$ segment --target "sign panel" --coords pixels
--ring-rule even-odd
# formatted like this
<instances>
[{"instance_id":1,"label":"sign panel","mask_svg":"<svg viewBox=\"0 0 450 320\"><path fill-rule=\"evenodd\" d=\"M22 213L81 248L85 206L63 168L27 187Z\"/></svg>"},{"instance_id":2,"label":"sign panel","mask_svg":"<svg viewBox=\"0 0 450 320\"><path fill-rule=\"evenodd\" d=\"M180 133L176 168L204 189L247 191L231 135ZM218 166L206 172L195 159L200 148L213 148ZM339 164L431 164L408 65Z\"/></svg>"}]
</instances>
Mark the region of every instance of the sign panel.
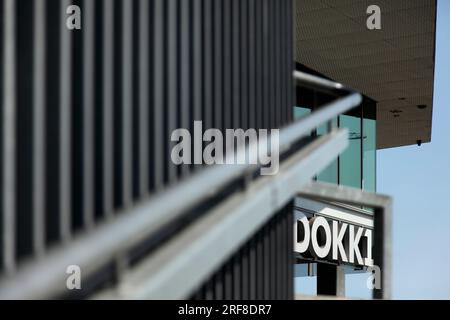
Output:
<instances>
[{"instance_id":1,"label":"sign panel","mask_svg":"<svg viewBox=\"0 0 450 320\"><path fill-rule=\"evenodd\" d=\"M350 265L357 267L366 267L373 266L372 248L373 240L373 217L369 212L365 213L364 211L357 208L345 207L340 207L335 204L330 204L300 199L296 204L294 227L294 250L298 257L319 262L331 262Z\"/></svg>"}]
</instances>

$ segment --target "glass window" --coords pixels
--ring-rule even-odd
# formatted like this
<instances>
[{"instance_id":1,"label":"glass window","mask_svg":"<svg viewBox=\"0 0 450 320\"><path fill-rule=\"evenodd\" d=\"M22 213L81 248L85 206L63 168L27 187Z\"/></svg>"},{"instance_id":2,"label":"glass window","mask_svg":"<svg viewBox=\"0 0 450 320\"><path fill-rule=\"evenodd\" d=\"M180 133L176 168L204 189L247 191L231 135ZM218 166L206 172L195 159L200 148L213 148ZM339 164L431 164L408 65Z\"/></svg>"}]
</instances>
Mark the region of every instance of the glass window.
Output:
<instances>
[{"instance_id":1,"label":"glass window","mask_svg":"<svg viewBox=\"0 0 450 320\"><path fill-rule=\"evenodd\" d=\"M339 165L340 173L340 184L351 187L358 188L362 188L361 182L362 178L361 169L361 118L347 115L342 115L340 118L340 128L348 128L349 132L349 139L350 139L348 148L344 151L340 157Z\"/></svg>"},{"instance_id":2,"label":"glass window","mask_svg":"<svg viewBox=\"0 0 450 320\"><path fill-rule=\"evenodd\" d=\"M376 120L368 119L363 119L363 189L370 192L376 192Z\"/></svg>"},{"instance_id":3,"label":"glass window","mask_svg":"<svg viewBox=\"0 0 450 320\"><path fill-rule=\"evenodd\" d=\"M376 192L376 103L370 99L364 98L362 105L349 111L349 112L332 120L333 127L347 128L349 131L349 146L341 155L319 174L316 177L318 181L347 186L366 190L372 192ZM294 107L293 114L294 119L297 120L310 114L314 110L318 109L324 105L335 100L335 96L299 86L296 89L296 103L298 106ZM328 133L328 128L326 123L315 130L312 134L320 136Z\"/></svg>"},{"instance_id":4,"label":"glass window","mask_svg":"<svg viewBox=\"0 0 450 320\"><path fill-rule=\"evenodd\" d=\"M309 108L301 107L296 107L298 106L294 107L294 120L297 120L311 113L311 110Z\"/></svg>"},{"instance_id":5,"label":"glass window","mask_svg":"<svg viewBox=\"0 0 450 320\"><path fill-rule=\"evenodd\" d=\"M337 159L331 163L326 169L317 176L317 180L320 181L329 183L338 184L338 161ZM328 130L327 125L321 125L317 130L317 134L320 135L324 135L328 133ZM333 127L336 128L338 124L337 118L335 118L332 122Z\"/></svg>"}]
</instances>

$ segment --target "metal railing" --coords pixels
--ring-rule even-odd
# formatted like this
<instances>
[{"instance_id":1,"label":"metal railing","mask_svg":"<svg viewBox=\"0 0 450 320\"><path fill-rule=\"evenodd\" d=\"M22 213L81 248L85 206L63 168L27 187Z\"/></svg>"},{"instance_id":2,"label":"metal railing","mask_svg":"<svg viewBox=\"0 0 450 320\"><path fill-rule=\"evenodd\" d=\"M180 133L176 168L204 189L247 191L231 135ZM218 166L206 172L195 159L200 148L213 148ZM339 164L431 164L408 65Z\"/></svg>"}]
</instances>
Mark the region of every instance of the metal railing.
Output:
<instances>
[{"instance_id":1,"label":"metal railing","mask_svg":"<svg viewBox=\"0 0 450 320\"><path fill-rule=\"evenodd\" d=\"M255 231L260 227L277 211L294 198L301 188L338 156L348 146L348 135L346 129L335 129L300 148L295 149L296 143L308 136L312 130L360 104L362 99L360 94L349 91L349 95L324 106L310 115L282 129L280 135L280 152L289 155L283 158L278 175L250 179L245 188L225 198L216 206L209 210L164 244L156 248L135 266L131 267L126 261L130 250L172 223L185 217L190 210L211 198L214 194L233 181L251 175L255 170L255 165L214 166L198 173L163 192L128 209L126 213L104 223L91 232L87 232L45 254L43 258L23 264L17 272L0 280L0 298L48 298L65 294L66 266L74 264L80 266L84 278L88 278L112 263L118 280L116 289L97 295L101 297L144 298L186 298L196 287ZM320 86L334 90L346 89L341 85L296 71L293 78L306 84ZM257 145L251 145L240 151L255 156Z\"/></svg>"}]
</instances>

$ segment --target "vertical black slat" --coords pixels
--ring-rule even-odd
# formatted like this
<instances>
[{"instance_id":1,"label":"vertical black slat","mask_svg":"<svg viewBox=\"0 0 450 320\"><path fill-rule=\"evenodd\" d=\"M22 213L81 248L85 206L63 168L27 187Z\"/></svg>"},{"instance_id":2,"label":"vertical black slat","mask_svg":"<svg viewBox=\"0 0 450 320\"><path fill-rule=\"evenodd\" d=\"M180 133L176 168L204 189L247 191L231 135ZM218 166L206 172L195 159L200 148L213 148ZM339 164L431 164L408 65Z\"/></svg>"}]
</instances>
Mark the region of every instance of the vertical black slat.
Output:
<instances>
[{"instance_id":1,"label":"vertical black slat","mask_svg":"<svg viewBox=\"0 0 450 320\"><path fill-rule=\"evenodd\" d=\"M285 97L284 91L285 85L284 79L285 73L285 61L284 57L285 55L285 51L284 47L285 41L284 20L285 20L284 15L284 7L285 1L283 0L277 3L278 8L277 21L277 26L278 44L279 48L277 48L278 52L278 63L277 67L278 77L278 97L279 101L278 120L278 126L280 127L284 126L284 118L285 106L283 102Z\"/></svg>"},{"instance_id":2,"label":"vertical black slat","mask_svg":"<svg viewBox=\"0 0 450 320\"><path fill-rule=\"evenodd\" d=\"M123 195L123 206L126 208L130 206L132 201L132 172L133 154L132 131L133 107L133 23L133 1L126 0L122 2L122 63L123 67L122 78L122 144L123 146L122 155Z\"/></svg>"},{"instance_id":3,"label":"vertical black slat","mask_svg":"<svg viewBox=\"0 0 450 320\"><path fill-rule=\"evenodd\" d=\"M241 120L240 89L240 42L240 0L231 0L232 12L231 16L232 38L232 118L232 128L242 128Z\"/></svg>"},{"instance_id":4,"label":"vertical black slat","mask_svg":"<svg viewBox=\"0 0 450 320\"><path fill-rule=\"evenodd\" d=\"M210 279L209 279L203 289L203 299L208 300L213 300L214 298L214 287L212 278Z\"/></svg>"},{"instance_id":5,"label":"vertical black slat","mask_svg":"<svg viewBox=\"0 0 450 320\"><path fill-rule=\"evenodd\" d=\"M82 166L83 170L83 186L82 190L83 194L83 220L84 228L91 229L94 225L94 154L95 150L94 143L94 98L95 60L95 2L91 0L84 0L83 5L83 88L83 142L83 162Z\"/></svg>"},{"instance_id":6,"label":"vertical black slat","mask_svg":"<svg viewBox=\"0 0 450 320\"><path fill-rule=\"evenodd\" d=\"M282 96L281 98L282 92L282 50L283 36L281 33L281 26L280 28L281 20L281 9L282 1L274 1L275 12L274 17L275 41L275 54L276 58L275 65L275 76L276 101L275 118L276 128L281 128L282 119Z\"/></svg>"},{"instance_id":7,"label":"vertical black slat","mask_svg":"<svg viewBox=\"0 0 450 320\"><path fill-rule=\"evenodd\" d=\"M213 300L213 292L211 282L211 278L208 278L202 285L197 294L198 298L198 300Z\"/></svg>"},{"instance_id":8,"label":"vertical black slat","mask_svg":"<svg viewBox=\"0 0 450 320\"><path fill-rule=\"evenodd\" d=\"M180 127L183 128L188 129L192 126L190 110L191 106L192 86L190 79L191 70L191 27L192 23L191 18L191 0L182 0L180 3L180 53L180 68L181 72L180 79L181 77L180 90ZM182 176L187 176L189 173L189 165L182 165L181 170Z\"/></svg>"},{"instance_id":9,"label":"vertical black slat","mask_svg":"<svg viewBox=\"0 0 450 320\"><path fill-rule=\"evenodd\" d=\"M141 183L142 179L145 176L140 174L141 160L141 139L140 135L141 127L141 120L145 123L145 118L141 116L141 84L140 77L147 71L141 69L140 53L141 45L140 38L142 33L140 27L142 21L141 17L140 0L133 0L132 5L132 76L133 81L132 94L131 140L132 146L132 165L131 192L133 201L141 199L141 186L146 184L145 182ZM146 89L146 93L148 93L148 89Z\"/></svg>"},{"instance_id":10,"label":"vertical black slat","mask_svg":"<svg viewBox=\"0 0 450 320\"><path fill-rule=\"evenodd\" d=\"M288 214L287 208L283 208L283 214L281 219L280 238L281 260L282 261L280 273L281 273L280 277L281 283L281 294L280 299L287 300L287 286L286 275L287 271L286 267L288 263L287 247L286 236L288 226L287 222Z\"/></svg>"},{"instance_id":11,"label":"vertical black slat","mask_svg":"<svg viewBox=\"0 0 450 320\"><path fill-rule=\"evenodd\" d=\"M276 291L277 283L276 266L277 260L276 262L277 257L276 246L276 222L275 217L271 219L270 226L270 241L269 239L270 247L270 267L269 265L270 271L270 299L276 299Z\"/></svg>"},{"instance_id":12,"label":"vertical black slat","mask_svg":"<svg viewBox=\"0 0 450 320\"><path fill-rule=\"evenodd\" d=\"M98 40L94 42L95 49L94 60L95 58L94 85L94 146L94 193L94 218L97 220L104 217L104 202L103 167L103 155L102 151L104 147L103 138L103 88L104 84L103 71L103 57L104 51L102 43L104 36L104 15L105 11L103 3L103 0L98 0L94 2L95 39Z\"/></svg>"},{"instance_id":13,"label":"vertical black slat","mask_svg":"<svg viewBox=\"0 0 450 320\"><path fill-rule=\"evenodd\" d=\"M241 110L240 114L241 120L241 126L246 129L250 127L249 120L250 109L249 104L249 70L248 37L248 12L249 0L242 0L240 3L240 70L240 78L241 82L240 89L240 106Z\"/></svg>"},{"instance_id":14,"label":"vertical black slat","mask_svg":"<svg viewBox=\"0 0 450 320\"><path fill-rule=\"evenodd\" d=\"M203 50L202 43L203 39L202 30L202 0L193 0L192 15L193 22L192 39L193 43L192 54L193 68L192 72L193 78L192 86L193 94L192 116L194 121L198 121L202 120L202 111L203 103L202 105L203 85L203 60L204 58L202 50ZM194 141L194 149L202 148L202 145L197 145ZM201 159L196 159L197 161L201 161Z\"/></svg>"},{"instance_id":15,"label":"vertical black slat","mask_svg":"<svg viewBox=\"0 0 450 320\"><path fill-rule=\"evenodd\" d=\"M287 233L288 235L288 230L291 226L289 223L289 215L290 205L286 206L283 221L283 226L282 228L283 232L282 236L283 246L283 259L284 261L282 273L282 277L284 285L283 286L283 294L282 299L284 300L288 300L289 298L289 281L288 274L289 274L288 270L290 261L289 256L290 252L289 251L289 247Z\"/></svg>"},{"instance_id":16,"label":"vertical black slat","mask_svg":"<svg viewBox=\"0 0 450 320\"><path fill-rule=\"evenodd\" d=\"M214 3L214 127L219 129L223 129L223 113L222 109L223 99L223 30L223 0L215 0Z\"/></svg>"},{"instance_id":17,"label":"vertical black slat","mask_svg":"<svg viewBox=\"0 0 450 320\"><path fill-rule=\"evenodd\" d=\"M141 100L147 96L150 97L150 92L140 79L149 76L149 65L143 61L144 65L141 62L142 51L146 51L146 49L142 47L141 38L146 31L147 36L144 42L148 43L149 39L148 34L150 31L148 27L144 30L141 29L142 20L141 15L147 14L145 20L149 23L148 10L145 11L141 9L141 1L133 1L133 75L133 104L132 127L133 161L132 170L133 174L132 185L132 192L133 200L139 200L148 193L148 160L145 165L142 160L143 152L147 152L148 148L148 140L142 136L141 132L148 131L145 127L148 123L149 119L148 112L144 110L144 114L141 113L142 105ZM149 55L147 50L146 58L150 59ZM141 167L146 171L141 174ZM147 109L149 99L147 97ZM144 151L141 147L145 147Z\"/></svg>"},{"instance_id":18,"label":"vertical black slat","mask_svg":"<svg viewBox=\"0 0 450 320\"><path fill-rule=\"evenodd\" d=\"M256 121L256 128L259 129L264 128L264 100L263 75L263 67L264 69L263 60L263 27L262 10L262 6L263 2L262 1L255 2L255 24L254 28L255 36L255 47L254 52L255 62L256 62L254 66L255 70L255 81L256 87L255 91L256 101L255 109ZM249 59L252 59L252 56L249 56Z\"/></svg>"},{"instance_id":19,"label":"vertical black slat","mask_svg":"<svg viewBox=\"0 0 450 320\"><path fill-rule=\"evenodd\" d=\"M279 128L278 121L277 122L279 109L278 100L278 88L279 84L277 75L278 71L278 66L279 58L277 54L278 49L279 33L277 29L277 14L278 16L277 7L277 1L269 0L269 6L271 14L270 17L270 33L271 41L270 39L271 55L271 71L270 69L271 92L272 96L270 110L271 128Z\"/></svg>"},{"instance_id":20,"label":"vertical black slat","mask_svg":"<svg viewBox=\"0 0 450 320\"><path fill-rule=\"evenodd\" d=\"M232 268L233 259L229 259L227 263L225 264L224 269L224 297L222 297L226 300L232 300L233 298L233 266Z\"/></svg>"},{"instance_id":21,"label":"vertical black slat","mask_svg":"<svg viewBox=\"0 0 450 320\"><path fill-rule=\"evenodd\" d=\"M3 222L4 217L3 210L3 149L3 139L1 138L3 134L3 124L4 96L4 76L5 72L4 67L4 50L5 46L4 39L4 32L5 28L4 19L4 1L0 0L0 133L1 131L0 140L0 273L3 268L3 262L4 258L3 255L4 251L3 240Z\"/></svg>"},{"instance_id":22,"label":"vertical black slat","mask_svg":"<svg viewBox=\"0 0 450 320\"><path fill-rule=\"evenodd\" d=\"M269 224L266 224L263 229L263 234L264 240L263 238L264 264L264 299L266 300L270 299L270 245L269 239L270 233L270 229L268 225Z\"/></svg>"},{"instance_id":23,"label":"vertical black slat","mask_svg":"<svg viewBox=\"0 0 450 320\"><path fill-rule=\"evenodd\" d=\"M264 242L263 237L263 233L264 232L260 231L256 234L256 255L257 263L256 270L256 299L260 300L264 299L264 270L266 266L264 264L264 253L263 246Z\"/></svg>"},{"instance_id":24,"label":"vertical black slat","mask_svg":"<svg viewBox=\"0 0 450 320\"><path fill-rule=\"evenodd\" d=\"M278 298L282 300L285 300L286 285L284 273L286 269L286 243L284 242L285 234L288 231L283 227L285 227L286 213L286 208L282 208L284 209L281 212L280 219L280 223L279 221L280 226L278 238L278 245L280 252L280 267L278 271L280 273L278 277L279 277L280 285L280 293Z\"/></svg>"},{"instance_id":25,"label":"vertical black slat","mask_svg":"<svg viewBox=\"0 0 450 320\"><path fill-rule=\"evenodd\" d=\"M292 74L294 67L294 50L295 46L294 45L293 32L294 28L293 23L293 0L286 0L287 4L288 12L286 13L287 29L287 51L286 49L287 55L287 64L288 74L286 78L287 79L287 83L286 87L288 91L287 94L288 99L287 104L288 111L287 114L287 121L292 123L293 115L292 109L293 105L293 95L294 89Z\"/></svg>"},{"instance_id":26,"label":"vertical black slat","mask_svg":"<svg viewBox=\"0 0 450 320\"><path fill-rule=\"evenodd\" d=\"M275 82L275 90L276 104L273 106L275 115L274 119L276 128L281 128L281 115L283 106L282 105L281 91L282 79L281 73L282 69L282 60L281 51L283 35L281 34L280 21L281 7L282 1L278 1L274 0L274 25L275 55L275 72L274 76Z\"/></svg>"},{"instance_id":27,"label":"vertical black slat","mask_svg":"<svg viewBox=\"0 0 450 320\"><path fill-rule=\"evenodd\" d=\"M165 62L164 39L164 6L165 0L154 0L154 43L153 47L154 53L154 94L153 117L153 131L154 147L152 156L154 165L153 170L153 174L154 180L153 185L156 190L163 188L164 156L164 138L163 127L164 93L164 66Z\"/></svg>"},{"instance_id":28,"label":"vertical black slat","mask_svg":"<svg viewBox=\"0 0 450 320\"><path fill-rule=\"evenodd\" d=\"M170 140L172 133L177 127L178 84L178 67L177 62L178 50L177 35L178 37L177 28L178 21L177 12L178 0L167 0L167 12L168 16L167 23L167 55L168 59L167 64L167 75L168 83L166 88L167 100L167 107L165 110L165 117L166 129L165 138ZM167 175L166 179L170 183L175 182L177 177L177 168L172 162L170 156L172 147L174 143L165 143L166 148L165 153L166 157Z\"/></svg>"},{"instance_id":29,"label":"vertical black slat","mask_svg":"<svg viewBox=\"0 0 450 320\"><path fill-rule=\"evenodd\" d=\"M242 252L238 251L235 255L233 259L233 265L232 263L233 271L233 292L232 299L235 300L240 300L242 296L241 292L242 288L241 289L242 279Z\"/></svg>"},{"instance_id":30,"label":"vertical black slat","mask_svg":"<svg viewBox=\"0 0 450 320\"><path fill-rule=\"evenodd\" d=\"M288 288L287 287L288 298L286 299L292 300L294 297L294 261L293 252L294 252L293 248L294 244L293 231L292 225L293 227L294 216L292 202L288 205L288 218L287 223L288 221L287 236L287 247L288 257L287 262L288 260L287 267L287 278Z\"/></svg>"},{"instance_id":31,"label":"vertical black slat","mask_svg":"<svg viewBox=\"0 0 450 320\"><path fill-rule=\"evenodd\" d=\"M277 36L274 23L276 14L275 9L275 4L273 0L267 0L268 12L269 12L268 19L268 49L269 47L268 56L269 65L268 76L268 87L269 93L268 118L269 118L268 125L270 129L275 127L276 100L276 80L275 76L276 70L275 71L276 63L276 57L275 53L276 49L276 38Z\"/></svg>"},{"instance_id":32,"label":"vertical black slat","mask_svg":"<svg viewBox=\"0 0 450 320\"><path fill-rule=\"evenodd\" d=\"M291 202L288 207L287 220L287 233L286 237L287 247L287 260L286 277L288 286L287 287L287 300L292 299L293 295L294 279L293 271L294 267L293 244L293 233L292 229L293 217L293 207Z\"/></svg>"},{"instance_id":33,"label":"vertical black slat","mask_svg":"<svg viewBox=\"0 0 450 320\"><path fill-rule=\"evenodd\" d=\"M1 234L2 238L1 247L1 261L4 272L9 273L13 271L16 265L15 258L15 183L15 147L16 143L15 136L16 100L15 94L16 88L16 24L15 20L16 16L16 0L4 0L3 3L2 29L4 45L2 55L3 73L0 75L3 77L2 123L2 133L1 137L2 141L2 209Z\"/></svg>"},{"instance_id":34,"label":"vertical black slat","mask_svg":"<svg viewBox=\"0 0 450 320\"><path fill-rule=\"evenodd\" d=\"M72 67L72 31L68 30L66 26L66 8L71 5L71 0L65 0L61 2L60 13L60 29L61 27L60 40L60 89L59 104L60 108L59 113L59 169L59 195L60 233L60 237L64 243L69 240L71 236L71 182L70 178L72 165L71 160L70 148L71 144L71 119L72 97L71 89L72 83L71 77Z\"/></svg>"},{"instance_id":35,"label":"vertical black slat","mask_svg":"<svg viewBox=\"0 0 450 320\"><path fill-rule=\"evenodd\" d=\"M231 1L223 1L223 45L222 49L223 55L222 57L223 61L222 72L223 70L223 130L227 129L232 128L232 102L231 98L232 90L231 68L232 68L231 62L232 57L231 44L231 32L232 28L231 23Z\"/></svg>"},{"instance_id":36,"label":"vertical black slat","mask_svg":"<svg viewBox=\"0 0 450 320\"><path fill-rule=\"evenodd\" d=\"M255 40L256 42L255 15L255 0L248 0L248 12L247 17L243 18L248 22L247 41L242 46L243 53L246 57L245 59L248 63L248 88L249 124L249 128L257 128L257 114L258 116L256 101L259 101L260 97L257 97L258 92L256 90L257 79L256 78L256 61L258 52L254 49L256 49ZM246 90L243 89L244 94L246 94ZM245 36L241 37L244 41Z\"/></svg>"},{"instance_id":37,"label":"vertical black slat","mask_svg":"<svg viewBox=\"0 0 450 320\"><path fill-rule=\"evenodd\" d=\"M45 123L46 135L45 139L46 165L46 190L45 194L46 232L46 239L47 243L55 242L61 239L62 235L61 221L62 215L60 211L60 196L61 192L60 183L60 167L61 163L60 158L60 113L61 115L60 97L62 85L60 79L61 73L60 69L61 65L60 61L61 57L60 50L61 33L63 30L61 26L61 11L60 7L63 3L59 0L47 0L47 31L47 43L46 70L47 74L46 95L46 118Z\"/></svg>"},{"instance_id":38,"label":"vertical black slat","mask_svg":"<svg viewBox=\"0 0 450 320\"><path fill-rule=\"evenodd\" d=\"M273 291L273 299L278 299L279 297L279 279L280 281L279 275L279 271L280 257L279 250L280 250L278 242L278 235L279 217L280 213L279 212L273 217L272 244L274 249L273 251L272 266L271 266L274 278L274 282L273 283L274 285L272 289Z\"/></svg>"},{"instance_id":39,"label":"vertical black slat","mask_svg":"<svg viewBox=\"0 0 450 320\"><path fill-rule=\"evenodd\" d=\"M33 187L32 189L34 163L33 154L33 54L33 14L34 6L31 0L19 1L17 6L16 19L17 40L16 44L17 56L18 61L16 70L17 74L16 83L17 106L16 129L17 148L16 149L16 210L16 217L17 221L16 228L16 246L17 250L16 255L21 258L32 253L33 247Z\"/></svg>"},{"instance_id":40,"label":"vertical black slat","mask_svg":"<svg viewBox=\"0 0 450 320\"><path fill-rule=\"evenodd\" d=\"M289 104L290 103L289 92L290 91L288 87L289 81L288 77L293 76L289 72L289 53L288 51L290 47L289 41L296 41L289 38L289 28L295 29L295 26L289 26L288 15L292 15L292 10L289 6L289 0L283 0L283 7L284 11L283 16L284 43L283 48L283 54L284 62L283 66L285 83L284 84L283 96L285 97L285 103L284 107L286 108L284 118L284 120L287 124L289 121L289 114L293 112L289 107L293 108L293 104L291 107Z\"/></svg>"},{"instance_id":41,"label":"vertical black slat","mask_svg":"<svg viewBox=\"0 0 450 320\"><path fill-rule=\"evenodd\" d=\"M282 222L284 214L284 211L282 211L277 215L276 230L276 250L277 254L276 263L277 269L276 267L277 283L277 299L281 299L283 294L282 293L283 284L284 280L282 276L283 275L282 270L283 266L285 262L283 259L283 252L285 249L282 242L282 234L284 230L282 228Z\"/></svg>"},{"instance_id":42,"label":"vertical black slat","mask_svg":"<svg viewBox=\"0 0 450 320\"><path fill-rule=\"evenodd\" d=\"M148 0L149 2L148 6L149 12L148 17L149 15L148 36L149 38L148 43L150 47L148 52L149 76L149 83L145 86L149 91L149 104L148 106L149 110L147 111L148 115L147 119L148 123L148 134L145 138L147 141L148 154L147 187L149 192L153 191L155 187L155 175L154 170L155 166L154 164L155 158L153 155L154 145L155 139L153 138L154 112L154 84L155 74L154 69L155 65L154 64L155 61L154 56L155 52L154 43L154 38L155 34L154 29L155 25L154 4L154 0Z\"/></svg>"},{"instance_id":43,"label":"vertical black slat","mask_svg":"<svg viewBox=\"0 0 450 320\"><path fill-rule=\"evenodd\" d=\"M249 264L250 255L249 248L248 244L246 244L241 249L242 253L241 274L242 275L241 282L241 299L244 300L248 300L249 298L249 285L250 281Z\"/></svg>"},{"instance_id":44,"label":"vertical black slat","mask_svg":"<svg viewBox=\"0 0 450 320\"><path fill-rule=\"evenodd\" d=\"M280 71L281 81L280 86L281 104L280 108L281 115L280 122L281 126L285 125L287 121L287 114L288 110L286 93L288 91L286 87L287 84L286 77L289 76L286 65L287 65L286 53L287 47L287 39L286 30L287 22L286 24L287 4L287 0L282 0L280 3L280 8L279 23L280 33L279 35L281 44L280 47Z\"/></svg>"},{"instance_id":45,"label":"vertical black slat","mask_svg":"<svg viewBox=\"0 0 450 320\"><path fill-rule=\"evenodd\" d=\"M292 49L291 41L293 43L292 35L289 31L295 28L293 25L290 25L289 16L293 15L292 10L293 6L290 0L285 0L286 4L285 5L285 14L284 16L286 19L284 27L285 31L285 61L284 68L286 73L285 78L285 89L284 93L286 98L286 117L285 122L290 123L293 118L293 114L292 109L295 103L294 104L293 96L294 92L293 88L290 88L289 85L292 84L292 74L293 70L294 62L289 60L291 57L288 51ZM291 4L291 7L288 5Z\"/></svg>"},{"instance_id":46,"label":"vertical black slat","mask_svg":"<svg viewBox=\"0 0 450 320\"><path fill-rule=\"evenodd\" d=\"M255 300L257 297L257 264L257 242L255 237L254 237L250 240L249 247L250 252L249 263L249 297L247 297L251 300Z\"/></svg>"},{"instance_id":47,"label":"vertical black slat","mask_svg":"<svg viewBox=\"0 0 450 320\"><path fill-rule=\"evenodd\" d=\"M122 54L123 56L123 44L122 40L123 36L123 0L114 0L114 17L113 21L114 35L114 44L113 51L114 63L113 61L114 68L113 109L113 153L113 179L114 193L113 197L114 201L114 209L118 209L122 207L124 202L123 195L123 187L124 183L123 178L123 169L124 165L123 152L123 100L122 96L123 94L122 86L123 82L123 72L124 68Z\"/></svg>"},{"instance_id":48,"label":"vertical black slat","mask_svg":"<svg viewBox=\"0 0 450 320\"><path fill-rule=\"evenodd\" d=\"M83 191L84 172L83 168L84 162L83 156L84 156L83 142L84 138L84 127L83 123L84 113L83 105L84 95L84 74L86 70L84 68L84 56L83 51L85 34L83 29L84 25L84 21L82 19L81 30L71 30L73 40L71 66L72 64L71 79L72 100L71 111L71 148L70 153L72 166L70 178L71 188L71 226L73 230L77 230L83 227L84 218L83 214L85 193ZM75 0L71 3L82 8L83 0Z\"/></svg>"},{"instance_id":49,"label":"vertical black slat","mask_svg":"<svg viewBox=\"0 0 450 320\"><path fill-rule=\"evenodd\" d=\"M217 300L223 300L224 298L224 267L220 268L215 274L213 278L214 288L214 299Z\"/></svg>"},{"instance_id":50,"label":"vertical black slat","mask_svg":"<svg viewBox=\"0 0 450 320\"><path fill-rule=\"evenodd\" d=\"M271 93L272 89L270 86L270 70L271 62L270 33L270 24L269 19L270 15L269 0L261 0L262 12L262 48L263 58L261 66L262 70L263 84L263 89L262 93L263 97L263 128L270 128L270 115Z\"/></svg>"},{"instance_id":51,"label":"vertical black slat","mask_svg":"<svg viewBox=\"0 0 450 320\"><path fill-rule=\"evenodd\" d=\"M149 146L148 139L150 138L149 131L150 89L150 20L150 0L139 0L139 51L138 55L139 59L139 67L138 71L139 75L139 110L138 114L139 124L139 189L138 194L142 197L147 194L149 182Z\"/></svg>"},{"instance_id":52,"label":"vertical black slat","mask_svg":"<svg viewBox=\"0 0 450 320\"><path fill-rule=\"evenodd\" d=\"M102 112L102 151L103 163L102 168L103 212L106 218L110 218L113 216L114 204L114 162L113 141L114 133L113 129L114 119L114 65L114 15L115 5L114 1L108 0L103 0L103 35L102 39L103 53L103 84L102 93L103 97Z\"/></svg>"},{"instance_id":53,"label":"vertical black slat","mask_svg":"<svg viewBox=\"0 0 450 320\"><path fill-rule=\"evenodd\" d=\"M46 0L36 0L34 10L34 42L33 81L33 168L33 206L33 250L36 256L40 256L44 253L45 247L45 164L45 120L46 86L46 26L45 22L46 16Z\"/></svg>"},{"instance_id":54,"label":"vertical black slat","mask_svg":"<svg viewBox=\"0 0 450 320\"><path fill-rule=\"evenodd\" d=\"M204 20L203 29L203 52L204 56L203 61L203 80L204 84L203 89L203 115L204 129L213 128L213 79L213 54L214 42L213 32L214 30L213 25L214 21L213 16L214 13L213 8L213 1L209 0L205 0L203 3L203 22Z\"/></svg>"}]
</instances>

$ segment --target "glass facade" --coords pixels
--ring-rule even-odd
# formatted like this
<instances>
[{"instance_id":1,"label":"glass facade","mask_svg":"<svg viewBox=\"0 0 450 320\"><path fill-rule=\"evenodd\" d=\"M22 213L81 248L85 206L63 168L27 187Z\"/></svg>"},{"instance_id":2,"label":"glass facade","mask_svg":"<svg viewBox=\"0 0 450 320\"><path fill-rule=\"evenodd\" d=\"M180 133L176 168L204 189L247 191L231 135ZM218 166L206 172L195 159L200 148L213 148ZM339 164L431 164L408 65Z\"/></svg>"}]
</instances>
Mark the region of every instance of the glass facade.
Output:
<instances>
[{"instance_id":1,"label":"glass facade","mask_svg":"<svg viewBox=\"0 0 450 320\"><path fill-rule=\"evenodd\" d=\"M319 181L337 184L339 183L338 174L339 170L338 169L338 165L339 163L337 158L336 160L331 163L324 171L317 176L317 180ZM317 129L317 135L324 135L328 133L328 129L326 124L321 126ZM336 117L332 122L332 126L335 128L338 127L338 120Z\"/></svg>"},{"instance_id":2,"label":"glass facade","mask_svg":"<svg viewBox=\"0 0 450 320\"><path fill-rule=\"evenodd\" d=\"M376 102L370 99L365 97L361 106L358 107L345 114L341 115L337 118L333 119L332 124L333 127L346 128L349 130L349 146L341 155L322 172L317 177L318 182L319 181L342 185L367 190L365 191L376 192ZM294 118L298 119L311 113L312 111L339 97L332 96L309 89L297 87L297 104L302 107L294 107ZM323 125L311 134L318 136L327 134L328 130L327 125Z\"/></svg>"},{"instance_id":3,"label":"glass facade","mask_svg":"<svg viewBox=\"0 0 450 320\"><path fill-rule=\"evenodd\" d=\"M294 119L297 120L311 113L311 109L310 108L300 107L295 107L294 110Z\"/></svg>"},{"instance_id":4,"label":"glass facade","mask_svg":"<svg viewBox=\"0 0 450 320\"><path fill-rule=\"evenodd\" d=\"M363 189L372 192L376 192L376 120L373 119L363 118L363 133L364 137L363 144Z\"/></svg>"},{"instance_id":5,"label":"glass facade","mask_svg":"<svg viewBox=\"0 0 450 320\"><path fill-rule=\"evenodd\" d=\"M339 166L339 183L343 185L358 188L362 188L362 165L361 161L362 155L361 151L362 149L361 139L362 133L361 122L361 118L345 115L341 115L339 118L339 127L349 129L349 146L340 157Z\"/></svg>"}]
</instances>

